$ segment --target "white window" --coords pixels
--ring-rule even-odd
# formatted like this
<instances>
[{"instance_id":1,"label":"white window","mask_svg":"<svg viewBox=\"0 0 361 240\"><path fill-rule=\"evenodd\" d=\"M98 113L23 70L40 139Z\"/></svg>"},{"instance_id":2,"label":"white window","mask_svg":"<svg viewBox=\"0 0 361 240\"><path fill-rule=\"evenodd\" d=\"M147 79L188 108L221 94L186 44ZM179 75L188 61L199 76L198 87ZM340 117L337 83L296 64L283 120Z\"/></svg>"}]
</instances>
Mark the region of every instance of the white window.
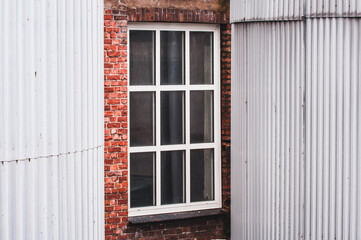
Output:
<instances>
[{"instance_id":1,"label":"white window","mask_svg":"<svg viewBox=\"0 0 361 240\"><path fill-rule=\"evenodd\" d=\"M128 26L129 97L129 216L135 216L217 208L221 207L221 171L220 94L220 39L219 26L214 25L190 24L132 23Z\"/></svg>"}]
</instances>

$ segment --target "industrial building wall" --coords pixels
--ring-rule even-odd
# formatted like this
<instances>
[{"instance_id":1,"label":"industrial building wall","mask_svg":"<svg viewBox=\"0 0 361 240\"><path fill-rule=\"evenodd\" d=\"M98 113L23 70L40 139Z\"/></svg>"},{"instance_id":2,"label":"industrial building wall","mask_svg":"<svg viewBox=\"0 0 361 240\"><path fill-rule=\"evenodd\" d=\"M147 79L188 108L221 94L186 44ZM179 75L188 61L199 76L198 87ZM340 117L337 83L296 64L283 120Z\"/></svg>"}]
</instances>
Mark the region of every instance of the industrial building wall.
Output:
<instances>
[{"instance_id":1,"label":"industrial building wall","mask_svg":"<svg viewBox=\"0 0 361 240\"><path fill-rule=\"evenodd\" d=\"M232 47L233 61L236 57L236 63L232 63L232 115L231 122L232 162L231 170L232 184L231 188L232 198L232 234L235 239L270 239L273 234L290 231L283 239L295 239L302 224L303 187L302 182L303 170L303 93L304 87L302 70L304 63L303 44L299 39L303 30L303 25L296 22L289 23L256 23L251 26L239 24L233 26L234 45ZM294 229L289 228L292 221Z\"/></svg>"},{"instance_id":2,"label":"industrial building wall","mask_svg":"<svg viewBox=\"0 0 361 240\"><path fill-rule=\"evenodd\" d=\"M289 2L280 1L271 7L263 1L231 1L232 35L232 121L231 190L232 188L231 231L232 239L361 239L361 114L361 23L360 4L356 1L326 1L321 5L316 1L294 1L291 12ZM252 15L245 8L254 10Z\"/></svg>"},{"instance_id":3,"label":"industrial building wall","mask_svg":"<svg viewBox=\"0 0 361 240\"><path fill-rule=\"evenodd\" d=\"M104 136L103 129L104 99L103 88L103 4L102 0L80 1L51 1L5 0L0 3L0 165L0 239L104 239Z\"/></svg>"},{"instance_id":4,"label":"industrial building wall","mask_svg":"<svg viewBox=\"0 0 361 240\"><path fill-rule=\"evenodd\" d=\"M230 180L230 100L231 28L226 12L211 10L216 0L208 1L182 1L116 1L106 0L105 4L104 27L104 49L105 53L104 57L105 77L104 85L105 89L105 212L105 239L211 239L229 239ZM128 61L126 56L130 53L126 46L129 39L127 32L129 22L152 23L156 27L159 22L174 24L220 24L220 32L221 94L221 143L222 149L221 153L222 179L222 211L215 213L207 213L203 216L187 216L179 217L181 214L173 213L160 220L152 220L156 215L143 216L147 220L142 223L133 223L128 215L128 193L129 189L128 152ZM188 4L197 5L197 9L189 9ZM201 9L208 3L206 9ZM159 9L158 5L165 7ZM153 7L146 8L142 5ZM173 220L168 216L174 216ZM123 2L128 2L128 6Z\"/></svg>"}]
</instances>

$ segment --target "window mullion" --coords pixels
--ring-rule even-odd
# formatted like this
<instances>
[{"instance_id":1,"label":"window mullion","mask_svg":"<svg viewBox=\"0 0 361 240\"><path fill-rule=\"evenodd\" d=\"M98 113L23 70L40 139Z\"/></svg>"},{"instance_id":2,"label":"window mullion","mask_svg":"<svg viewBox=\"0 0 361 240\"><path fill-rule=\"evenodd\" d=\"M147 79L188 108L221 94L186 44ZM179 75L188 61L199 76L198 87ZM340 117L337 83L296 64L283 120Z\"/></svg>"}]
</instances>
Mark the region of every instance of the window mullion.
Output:
<instances>
[{"instance_id":1,"label":"window mullion","mask_svg":"<svg viewBox=\"0 0 361 240\"><path fill-rule=\"evenodd\" d=\"M185 40L185 83L186 89L185 110L185 122L186 128L185 126L186 136L185 142L186 144L186 167L185 165L186 173L186 203L190 203L190 148L190 97L190 93L189 89L190 83L190 70L189 61L190 63L189 56L189 31L186 31Z\"/></svg>"},{"instance_id":2,"label":"window mullion","mask_svg":"<svg viewBox=\"0 0 361 240\"><path fill-rule=\"evenodd\" d=\"M160 132L161 126L160 119L160 93L159 89L160 83L160 31L156 29L156 36L155 43L156 41L155 58L156 73L155 71L156 79L156 112L156 120L155 118L156 126L156 179L156 206L160 206L161 204L161 160L160 143L160 139L161 133Z\"/></svg>"}]
</instances>

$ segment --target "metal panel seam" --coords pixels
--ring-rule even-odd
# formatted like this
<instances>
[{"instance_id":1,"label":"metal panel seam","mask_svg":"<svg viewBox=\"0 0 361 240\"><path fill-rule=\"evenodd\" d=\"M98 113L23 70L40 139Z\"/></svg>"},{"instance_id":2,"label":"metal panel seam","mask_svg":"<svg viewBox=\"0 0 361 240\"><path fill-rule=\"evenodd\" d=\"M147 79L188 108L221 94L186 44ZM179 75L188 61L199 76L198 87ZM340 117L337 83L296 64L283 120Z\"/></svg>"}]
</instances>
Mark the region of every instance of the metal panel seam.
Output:
<instances>
[{"instance_id":1,"label":"metal panel seam","mask_svg":"<svg viewBox=\"0 0 361 240\"><path fill-rule=\"evenodd\" d=\"M75 151L63 153L56 154L44 156L40 156L33 158L16 159L10 160L2 160L0 161L1 163L10 162L26 161L37 160L35 159L45 158L49 158L59 156L63 156L78 153L88 152L88 151L101 148L105 146L104 145L100 145L98 146L86 149L79 151Z\"/></svg>"}]
</instances>

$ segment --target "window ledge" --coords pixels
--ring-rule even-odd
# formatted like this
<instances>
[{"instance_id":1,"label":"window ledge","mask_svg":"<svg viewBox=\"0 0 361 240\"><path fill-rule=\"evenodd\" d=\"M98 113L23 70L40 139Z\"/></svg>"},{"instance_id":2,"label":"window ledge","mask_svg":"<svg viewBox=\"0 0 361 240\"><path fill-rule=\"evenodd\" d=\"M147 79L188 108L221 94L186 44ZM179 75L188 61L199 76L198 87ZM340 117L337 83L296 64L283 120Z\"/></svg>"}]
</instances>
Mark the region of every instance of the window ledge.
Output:
<instances>
[{"instance_id":1,"label":"window ledge","mask_svg":"<svg viewBox=\"0 0 361 240\"><path fill-rule=\"evenodd\" d=\"M220 208L215 209L199 210L195 211L179 212L173 213L159 214L153 215L139 216L129 217L128 219L130 223L135 224L147 223L174 220L178 220L192 218L207 216L221 215L226 214L226 211L221 208Z\"/></svg>"}]
</instances>

